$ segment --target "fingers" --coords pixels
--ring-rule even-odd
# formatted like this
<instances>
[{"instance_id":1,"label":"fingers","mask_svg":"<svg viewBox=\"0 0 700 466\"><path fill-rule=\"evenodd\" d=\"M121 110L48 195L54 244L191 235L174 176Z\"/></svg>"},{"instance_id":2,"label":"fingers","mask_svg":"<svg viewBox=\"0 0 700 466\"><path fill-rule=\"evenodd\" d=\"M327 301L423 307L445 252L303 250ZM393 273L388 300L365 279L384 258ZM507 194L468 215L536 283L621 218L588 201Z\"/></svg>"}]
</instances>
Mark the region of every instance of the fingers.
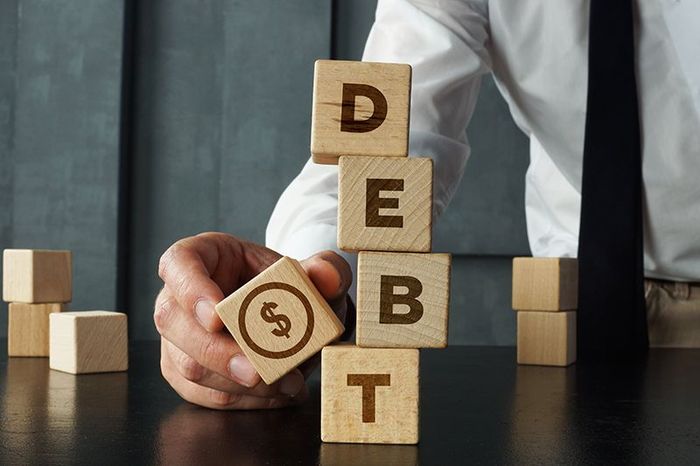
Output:
<instances>
[{"instance_id":1,"label":"fingers","mask_svg":"<svg viewBox=\"0 0 700 466\"><path fill-rule=\"evenodd\" d=\"M170 359L163 357L161 361L161 369L164 377L182 398L192 403L213 409L225 410L230 409L267 409L278 408L301 403L308 398L308 390L305 386L295 398L283 395L268 397L261 397L243 392L232 393L200 385L181 376L172 365ZM167 355L167 349L163 348L162 354Z\"/></svg>"},{"instance_id":2,"label":"fingers","mask_svg":"<svg viewBox=\"0 0 700 466\"><path fill-rule=\"evenodd\" d=\"M340 298L344 298L352 282L352 272L348 263L339 255L332 251L322 251L303 261L302 265L311 279L324 297L330 301Z\"/></svg>"},{"instance_id":3,"label":"fingers","mask_svg":"<svg viewBox=\"0 0 700 466\"><path fill-rule=\"evenodd\" d=\"M182 308L194 314L204 328L210 331L218 331L223 326L213 307L225 297L219 285L210 276L216 271L219 260L219 249L214 241L206 236L183 239L173 244L161 257L158 271L159 275L164 282L173 292Z\"/></svg>"},{"instance_id":4,"label":"fingers","mask_svg":"<svg viewBox=\"0 0 700 466\"><path fill-rule=\"evenodd\" d=\"M185 312L166 286L157 297L154 315L155 325L161 335L206 368L247 387L254 387L261 381L260 377L242 352L239 346L230 335L224 332L209 333L199 325L191 313Z\"/></svg>"},{"instance_id":5,"label":"fingers","mask_svg":"<svg viewBox=\"0 0 700 466\"><path fill-rule=\"evenodd\" d=\"M182 308L194 314L203 327L211 332L220 331L224 325L214 310L214 306L241 285L260 273L281 257L278 253L257 244L242 241L230 235L209 232L180 240L171 246L162 256L159 263L159 275L167 286L171 289Z\"/></svg>"},{"instance_id":6,"label":"fingers","mask_svg":"<svg viewBox=\"0 0 700 466\"><path fill-rule=\"evenodd\" d=\"M305 382L304 375L298 370L293 371L285 376L279 381L271 385L261 383L252 388L247 388L229 379L207 369L167 340L163 339L161 349L163 359L162 363L174 368L176 375L202 386L233 394L242 394L260 397L270 397L285 396L290 397L297 396L303 389Z\"/></svg>"}]
</instances>

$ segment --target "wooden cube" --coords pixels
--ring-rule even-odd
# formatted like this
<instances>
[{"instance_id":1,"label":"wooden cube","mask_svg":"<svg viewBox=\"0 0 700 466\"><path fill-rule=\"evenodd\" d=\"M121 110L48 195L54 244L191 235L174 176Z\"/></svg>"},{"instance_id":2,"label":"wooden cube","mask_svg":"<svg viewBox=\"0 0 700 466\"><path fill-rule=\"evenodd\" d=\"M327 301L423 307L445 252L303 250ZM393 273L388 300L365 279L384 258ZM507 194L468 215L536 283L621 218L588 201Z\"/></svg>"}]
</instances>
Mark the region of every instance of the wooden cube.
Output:
<instances>
[{"instance_id":1,"label":"wooden cube","mask_svg":"<svg viewBox=\"0 0 700 466\"><path fill-rule=\"evenodd\" d=\"M442 348L447 346L451 258L449 254L363 252L358 257L357 306L357 328L356 341L358 346L365 347Z\"/></svg>"},{"instance_id":2,"label":"wooden cube","mask_svg":"<svg viewBox=\"0 0 700 466\"><path fill-rule=\"evenodd\" d=\"M361 348L351 345L332 345L324 348L322 352L321 375L321 437L324 442L414 444L418 443L419 413L419 351L414 349Z\"/></svg>"},{"instance_id":3,"label":"wooden cube","mask_svg":"<svg viewBox=\"0 0 700 466\"><path fill-rule=\"evenodd\" d=\"M3 255L3 299L7 302L36 303L63 303L70 302L72 298L72 263L70 251L48 250L6 249Z\"/></svg>"},{"instance_id":4,"label":"wooden cube","mask_svg":"<svg viewBox=\"0 0 700 466\"><path fill-rule=\"evenodd\" d=\"M395 159L383 157L341 157L339 165L338 209L338 236L337 241L339 248L348 251L370 250L377 251L430 252L432 236L432 194L433 166L431 158L415 158Z\"/></svg>"},{"instance_id":5,"label":"wooden cube","mask_svg":"<svg viewBox=\"0 0 700 466\"><path fill-rule=\"evenodd\" d=\"M557 312L517 312L517 360L518 364L556 366L567 366L576 361L576 311Z\"/></svg>"},{"instance_id":6,"label":"wooden cube","mask_svg":"<svg viewBox=\"0 0 700 466\"><path fill-rule=\"evenodd\" d=\"M50 315L50 352L49 367L53 369L74 374L124 371L128 369L128 353L127 316L123 313L103 311L80 311L71 312L54 313Z\"/></svg>"},{"instance_id":7,"label":"wooden cube","mask_svg":"<svg viewBox=\"0 0 700 466\"><path fill-rule=\"evenodd\" d=\"M411 75L411 66L404 64L394 64L344 61L318 60L315 65L311 137L311 151L315 163L336 164L340 155L390 156L405 157L408 153L408 139Z\"/></svg>"},{"instance_id":8,"label":"wooden cube","mask_svg":"<svg viewBox=\"0 0 700 466\"><path fill-rule=\"evenodd\" d=\"M271 266L217 305L216 311L243 351L265 382L271 384L315 354L323 347L340 336L344 330L343 325L311 281L300 264L294 259L283 257Z\"/></svg>"},{"instance_id":9,"label":"wooden cube","mask_svg":"<svg viewBox=\"0 0 700 466\"><path fill-rule=\"evenodd\" d=\"M521 257L513 259L512 302L513 309L521 311L549 311L576 310L578 306L578 267L577 260L572 258L541 258Z\"/></svg>"},{"instance_id":10,"label":"wooden cube","mask_svg":"<svg viewBox=\"0 0 700 466\"><path fill-rule=\"evenodd\" d=\"M51 313L64 311L64 304L60 303L34 304L18 303L9 303L8 308L8 357L49 357L49 317Z\"/></svg>"}]
</instances>

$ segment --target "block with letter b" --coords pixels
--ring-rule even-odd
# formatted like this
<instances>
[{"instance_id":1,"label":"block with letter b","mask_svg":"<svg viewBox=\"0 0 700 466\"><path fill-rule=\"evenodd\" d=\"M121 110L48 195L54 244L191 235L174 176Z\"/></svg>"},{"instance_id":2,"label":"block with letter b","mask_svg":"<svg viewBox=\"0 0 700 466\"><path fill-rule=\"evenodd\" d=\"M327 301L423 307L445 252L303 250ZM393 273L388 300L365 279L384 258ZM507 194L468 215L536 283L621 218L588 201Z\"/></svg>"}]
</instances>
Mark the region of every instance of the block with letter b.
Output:
<instances>
[{"instance_id":1,"label":"block with letter b","mask_svg":"<svg viewBox=\"0 0 700 466\"><path fill-rule=\"evenodd\" d=\"M283 257L218 304L216 311L247 357L267 384L271 384L315 354L325 345L338 338L344 330L343 325L296 260L287 257Z\"/></svg>"},{"instance_id":2,"label":"block with letter b","mask_svg":"<svg viewBox=\"0 0 700 466\"><path fill-rule=\"evenodd\" d=\"M432 242L432 196L433 168L432 159L415 157L399 159L384 157L341 157L339 164L338 211L338 236L337 241L339 248L348 251L370 250L376 251L430 252Z\"/></svg>"},{"instance_id":3,"label":"block with letter b","mask_svg":"<svg viewBox=\"0 0 700 466\"><path fill-rule=\"evenodd\" d=\"M419 353L417 349L362 348L351 345L332 345L324 348L322 352L321 375L321 437L324 442L414 444L418 442L419 413Z\"/></svg>"},{"instance_id":4,"label":"block with letter b","mask_svg":"<svg viewBox=\"0 0 700 466\"><path fill-rule=\"evenodd\" d=\"M408 135L411 77L411 65L379 63L324 60L318 60L315 65L311 141L311 150L314 162L325 164L337 164L339 155L387 156L406 157L408 152Z\"/></svg>"},{"instance_id":5,"label":"block with letter b","mask_svg":"<svg viewBox=\"0 0 700 466\"><path fill-rule=\"evenodd\" d=\"M370 252L363 251L358 256L357 303L357 345L363 347L444 348L447 344L451 258L450 254Z\"/></svg>"}]
</instances>

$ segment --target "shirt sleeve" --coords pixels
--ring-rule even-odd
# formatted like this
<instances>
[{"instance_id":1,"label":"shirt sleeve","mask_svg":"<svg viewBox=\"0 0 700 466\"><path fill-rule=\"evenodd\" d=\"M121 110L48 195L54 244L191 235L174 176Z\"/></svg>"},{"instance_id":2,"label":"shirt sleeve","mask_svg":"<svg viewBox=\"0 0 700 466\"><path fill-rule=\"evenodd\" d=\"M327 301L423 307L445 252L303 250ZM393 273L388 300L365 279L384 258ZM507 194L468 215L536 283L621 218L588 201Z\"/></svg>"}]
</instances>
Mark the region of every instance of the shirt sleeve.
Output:
<instances>
[{"instance_id":1,"label":"shirt sleeve","mask_svg":"<svg viewBox=\"0 0 700 466\"><path fill-rule=\"evenodd\" d=\"M407 63L413 67L409 154L434 158L434 216L439 216L448 205L460 181L469 153L465 130L476 103L481 76L491 68L487 50L488 26L486 1L448 0L379 0L374 24L369 35L363 57L364 61ZM354 273L356 269L356 256L339 251L336 244L338 191L337 166L315 164L309 160L300 173L282 194L271 216L266 233L266 244L281 253L296 258L303 258L325 249L335 250L350 261Z\"/></svg>"}]
</instances>

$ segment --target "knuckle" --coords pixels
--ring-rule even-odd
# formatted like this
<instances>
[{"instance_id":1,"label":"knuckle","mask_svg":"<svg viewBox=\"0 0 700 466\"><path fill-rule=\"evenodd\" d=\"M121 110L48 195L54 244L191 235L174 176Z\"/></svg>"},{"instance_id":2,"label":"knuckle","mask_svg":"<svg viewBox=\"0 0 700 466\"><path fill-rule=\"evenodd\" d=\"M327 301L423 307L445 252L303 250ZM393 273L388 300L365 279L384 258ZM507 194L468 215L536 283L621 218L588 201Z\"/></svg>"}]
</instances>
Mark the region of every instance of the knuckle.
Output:
<instances>
[{"instance_id":1,"label":"knuckle","mask_svg":"<svg viewBox=\"0 0 700 466\"><path fill-rule=\"evenodd\" d=\"M154 311L154 315L153 317L156 328L161 335L170 327L170 323L174 315L177 311L177 301L172 296L168 296L157 300Z\"/></svg>"},{"instance_id":2,"label":"knuckle","mask_svg":"<svg viewBox=\"0 0 700 466\"><path fill-rule=\"evenodd\" d=\"M188 355L183 352L178 364L178 368L181 375L186 379L193 382L199 382L203 378L205 371L204 367L200 364L194 359Z\"/></svg>"},{"instance_id":3,"label":"knuckle","mask_svg":"<svg viewBox=\"0 0 700 466\"><path fill-rule=\"evenodd\" d=\"M168 276L173 264L185 248L184 239L178 241L173 244L164 252L160 258L158 266L158 274L161 279L165 280Z\"/></svg>"},{"instance_id":4,"label":"knuckle","mask_svg":"<svg viewBox=\"0 0 700 466\"><path fill-rule=\"evenodd\" d=\"M214 366L210 363L215 360L216 360L219 355L219 347L214 338L208 336L202 339L199 349L199 360L203 362L206 366L210 367Z\"/></svg>"},{"instance_id":5,"label":"knuckle","mask_svg":"<svg viewBox=\"0 0 700 466\"><path fill-rule=\"evenodd\" d=\"M226 392L214 389L208 389L208 397L210 402L215 409L224 409L235 403L232 403L232 399L236 395L232 395Z\"/></svg>"}]
</instances>

